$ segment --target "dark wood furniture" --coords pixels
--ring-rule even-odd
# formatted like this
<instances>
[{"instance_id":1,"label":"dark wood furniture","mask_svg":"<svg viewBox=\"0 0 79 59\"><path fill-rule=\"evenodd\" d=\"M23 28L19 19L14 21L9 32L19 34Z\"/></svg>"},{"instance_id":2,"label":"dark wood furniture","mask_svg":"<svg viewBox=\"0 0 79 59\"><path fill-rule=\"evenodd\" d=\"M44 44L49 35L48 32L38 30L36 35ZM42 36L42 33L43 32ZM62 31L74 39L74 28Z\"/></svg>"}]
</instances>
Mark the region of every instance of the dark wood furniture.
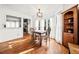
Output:
<instances>
[{"instance_id":1,"label":"dark wood furniture","mask_svg":"<svg viewBox=\"0 0 79 59\"><path fill-rule=\"evenodd\" d=\"M79 54L79 45L74 44L70 43L68 43L69 48L70 52L70 54Z\"/></svg>"},{"instance_id":2,"label":"dark wood furniture","mask_svg":"<svg viewBox=\"0 0 79 59\"><path fill-rule=\"evenodd\" d=\"M78 16L78 5L75 5L75 6L69 9L62 13L63 15L63 26L64 24L63 29L63 41L62 42L65 47L68 47L68 43L73 43L78 44L78 19L79 21Z\"/></svg>"},{"instance_id":3,"label":"dark wood furniture","mask_svg":"<svg viewBox=\"0 0 79 59\"><path fill-rule=\"evenodd\" d=\"M37 30L39 31L34 31L33 33L36 38L36 34L40 36L37 37L39 37L38 41L39 39L39 45L41 46L42 45L42 41L43 37L42 39L42 34L45 34L46 37L46 31L45 31ZM34 40L35 40L35 39L34 38Z\"/></svg>"}]
</instances>

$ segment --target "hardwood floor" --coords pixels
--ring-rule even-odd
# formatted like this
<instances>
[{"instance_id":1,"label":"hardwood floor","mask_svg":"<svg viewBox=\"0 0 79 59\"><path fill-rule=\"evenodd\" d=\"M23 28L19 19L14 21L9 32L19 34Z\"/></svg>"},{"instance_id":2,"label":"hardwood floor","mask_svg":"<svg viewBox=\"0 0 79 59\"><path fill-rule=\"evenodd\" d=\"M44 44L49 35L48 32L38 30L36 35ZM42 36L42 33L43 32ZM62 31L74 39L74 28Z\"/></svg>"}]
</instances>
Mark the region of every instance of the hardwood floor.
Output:
<instances>
[{"instance_id":1,"label":"hardwood floor","mask_svg":"<svg viewBox=\"0 0 79 59\"><path fill-rule=\"evenodd\" d=\"M29 35L24 36L23 38L21 38L14 40L9 41L1 43L0 44L0 53L3 54L15 54L25 50L27 50L33 47L34 46L30 44L31 38L31 36Z\"/></svg>"},{"instance_id":2,"label":"hardwood floor","mask_svg":"<svg viewBox=\"0 0 79 59\"><path fill-rule=\"evenodd\" d=\"M30 54L68 54L69 52L69 50L63 46L57 43L56 42L55 40L51 39L50 42L48 42L47 46L43 44L43 46L39 48L33 50L27 53Z\"/></svg>"},{"instance_id":3,"label":"hardwood floor","mask_svg":"<svg viewBox=\"0 0 79 59\"><path fill-rule=\"evenodd\" d=\"M41 42L43 43L41 47L40 47L37 45L32 44L31 39L32 39L31 35L27 35L22 38L18 39L11 41L13 40L6 42L0 43L0 54L63 54L67 53L68 55L69 51L69 50L63 46L57 43L54 39L50 39L50 43L48 40L47 45L46 44L44 40Z\"/></svg>"}]
</instances>

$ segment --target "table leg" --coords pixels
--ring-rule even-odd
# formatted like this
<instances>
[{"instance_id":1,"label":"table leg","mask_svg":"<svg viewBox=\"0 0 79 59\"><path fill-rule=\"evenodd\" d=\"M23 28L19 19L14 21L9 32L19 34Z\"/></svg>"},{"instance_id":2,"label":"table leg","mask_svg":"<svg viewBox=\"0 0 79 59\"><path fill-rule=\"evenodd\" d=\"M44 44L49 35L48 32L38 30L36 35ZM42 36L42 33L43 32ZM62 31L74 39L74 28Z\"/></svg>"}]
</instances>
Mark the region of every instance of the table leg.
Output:
<instances>
[{"instance_id":1,"label":"table leg","mask_svg":"<svg viewBox=\"0 0 79 59\"><path fill-rule=\"evenodd\" d=\"M40 37L39 41L40 39L40 46L42 46L42 41L41 34L39 35Z\"/></svg>"}]
</instances>

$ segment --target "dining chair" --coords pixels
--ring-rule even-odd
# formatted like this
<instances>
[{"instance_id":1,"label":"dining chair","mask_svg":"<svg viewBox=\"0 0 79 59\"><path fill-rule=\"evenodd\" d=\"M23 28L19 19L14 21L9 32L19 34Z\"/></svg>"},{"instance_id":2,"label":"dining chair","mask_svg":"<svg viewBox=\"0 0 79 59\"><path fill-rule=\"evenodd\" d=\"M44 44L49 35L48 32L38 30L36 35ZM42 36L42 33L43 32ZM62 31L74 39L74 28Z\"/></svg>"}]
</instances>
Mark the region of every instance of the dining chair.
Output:
<instances>
[{"instance_id":1,"label":"dining chair","mask_svg":"<svg viewBox=\"0 0 79 59\"><path fill-rule=\"evenodd\" d=\"M32 43L34 44L35 43L34 40L35 36L33 32L36 30L34 28L30 28L30 30L32 37Z\"/></svg>"},{"instance_id":2,"label":"dining chair","mask_svg":"<svg viewBox=\"0 0 79 59\"><path fill-rule=\"evenodd\" d=\"M39 34L35 33L35 41L38 45L39 44L40 38Z\"/></svg>"},{"instance_id":3,"label":"dining chair","mask_svg":"<svg viewBox=\"0 0 79 59\"><path fill-rule=\"evenodd\" d=\"M39 34L34 33L35 29L34 28L30 28L30 30L32 34L32 40L34 44L38 44L39 42Z\"/></svg>"},{"instance_id":4,"label":"dining chair","mask_svg":"<svg viewBox=\"0 0 79 59\"><path fill-rule=\"evenodd\" d=\"M49 41L50 43L50 39L47 31L46 29L46 33L42 34L41 36L44 41L45 41L47 47L47 42Z\"/></svg>"}]
</instances>

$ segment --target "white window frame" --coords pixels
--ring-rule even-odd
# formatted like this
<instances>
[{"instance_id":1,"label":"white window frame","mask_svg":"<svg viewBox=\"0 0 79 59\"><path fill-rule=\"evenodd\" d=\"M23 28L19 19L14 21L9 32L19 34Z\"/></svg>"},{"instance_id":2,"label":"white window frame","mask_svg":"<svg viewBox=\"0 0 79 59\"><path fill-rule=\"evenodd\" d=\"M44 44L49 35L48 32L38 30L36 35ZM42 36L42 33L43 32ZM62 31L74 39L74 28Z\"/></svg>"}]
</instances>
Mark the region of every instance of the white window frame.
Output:
<instances>
[{"instance_id":1,"label":"white window frame","mask_svg":"<svg viewBox=\"0 0 79 59\"><path fill-rule=\"evenodd\" d=\"M12 16L10 15L6 15L6 28L20 28L21 26L21 17Z\"/></svg>"}]
</instances>

